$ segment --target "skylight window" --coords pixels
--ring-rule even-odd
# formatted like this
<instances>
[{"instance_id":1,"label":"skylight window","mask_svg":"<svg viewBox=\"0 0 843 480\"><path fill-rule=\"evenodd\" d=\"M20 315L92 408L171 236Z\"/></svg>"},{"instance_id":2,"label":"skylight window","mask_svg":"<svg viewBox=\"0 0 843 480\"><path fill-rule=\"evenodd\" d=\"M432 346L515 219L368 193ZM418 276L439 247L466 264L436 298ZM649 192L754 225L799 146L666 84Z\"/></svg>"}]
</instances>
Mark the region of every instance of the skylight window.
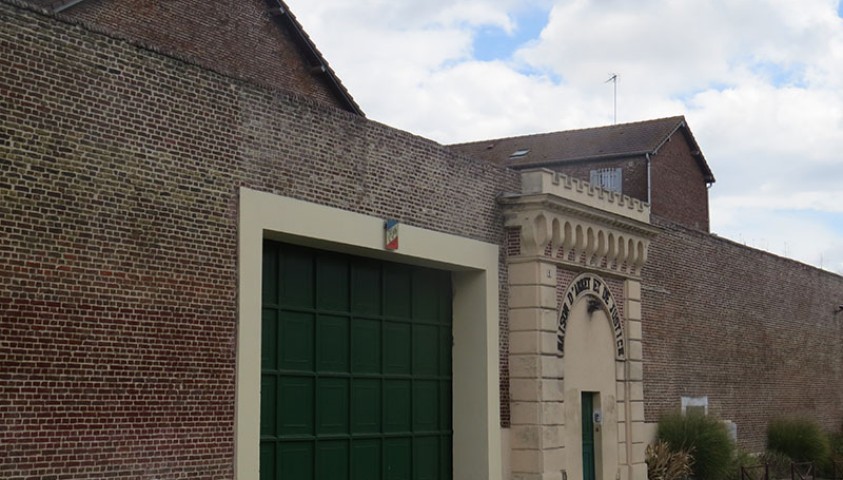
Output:
<instances>
[{"instance_id":1,"label":"skylight window","mask_svg":"<svg viewBox=\"0 0 843 480\"><path fill-rule=\"evenodd\" d=\"M511 159L521 158L526 156L530 151L530 149L519 149L512 153L509 157Z\"/></svg>"}]
</instances>

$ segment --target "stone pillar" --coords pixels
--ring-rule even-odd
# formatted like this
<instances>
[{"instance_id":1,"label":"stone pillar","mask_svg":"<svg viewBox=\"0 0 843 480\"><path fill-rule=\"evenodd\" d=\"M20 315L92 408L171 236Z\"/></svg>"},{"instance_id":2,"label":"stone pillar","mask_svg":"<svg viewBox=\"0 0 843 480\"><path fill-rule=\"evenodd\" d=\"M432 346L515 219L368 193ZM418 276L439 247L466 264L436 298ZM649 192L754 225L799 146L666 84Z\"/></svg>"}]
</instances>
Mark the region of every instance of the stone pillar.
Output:
<instances>
[{"instance_id":1,"label":"stone pillar","mask_svg":"<svg viewBox=\"0 0 843 480\"><path fill-rule=\"evenodd\" d=\"M640 281L633 279L627 279L624 284L625 309L627 344L627 377L625 382L626 390L626 411L627 433L625 441L629 447L627 451L628 477L633 480L647 480L647 472L645 460L646 434L644 419L643 368L641 289Z\"/></svg>"},{"instance_id":2,"label":"stone pillar","mask_svg":"<svg viewBox=\"0 0 843 480\"><path fill-rule=\"evenodd\" d=\"M556 287L557 278L556 265L547 259L535 257L529 260L509 265L510 377L511 412L511 466L514 480L561 480L564 460L564 452L561 427L564 421L562 361L557 354L557 310Z\"/></svg>"}]
</instances>

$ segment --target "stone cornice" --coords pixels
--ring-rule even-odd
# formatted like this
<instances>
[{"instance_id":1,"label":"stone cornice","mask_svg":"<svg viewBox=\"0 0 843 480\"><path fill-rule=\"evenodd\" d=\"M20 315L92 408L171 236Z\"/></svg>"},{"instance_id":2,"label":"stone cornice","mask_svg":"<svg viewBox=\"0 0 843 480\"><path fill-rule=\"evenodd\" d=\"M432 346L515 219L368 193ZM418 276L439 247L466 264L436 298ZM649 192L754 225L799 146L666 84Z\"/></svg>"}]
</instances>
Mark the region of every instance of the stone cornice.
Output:
<instances>
[{"instance_id":1,"label":"stone cornice","mask_svg":"<svg viewBox=\"0 0 843 480\"><path fill-rule=\"evenodd\" d=\"M649 206L636 200L615 194L602 195L586 182L574 181L563 175L545 171L526 172L525 194L502 197L499 201L504 208L505 226L521 228L521 254L529 256L549 256L557 260L585 268L611 272L617 275L638 277L647 259L649 243L659 230L649 225Z\"/></svg>"}]
</instances>

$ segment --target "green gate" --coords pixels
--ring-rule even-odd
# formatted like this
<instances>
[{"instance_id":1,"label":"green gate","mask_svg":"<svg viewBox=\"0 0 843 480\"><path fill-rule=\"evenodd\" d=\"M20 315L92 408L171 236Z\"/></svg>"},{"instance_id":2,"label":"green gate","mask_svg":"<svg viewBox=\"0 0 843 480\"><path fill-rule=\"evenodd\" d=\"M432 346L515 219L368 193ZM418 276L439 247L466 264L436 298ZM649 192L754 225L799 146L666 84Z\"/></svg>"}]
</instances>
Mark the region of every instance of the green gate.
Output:
<instances>
[{"instance_id":1,"label":"green gate","mask_svg":"<svg viewBox=\"0 0 843 480\"><path fill-rule=\"evenodd\" d=\"M583 480L595 480L595 458L593 410L593 402L594 394L590 392L581 392L582 416L582 450L583 472Z\"/></svg>"},{"instance_id":2,"label":"green gate","mask_svg":"<svg viewBox=\"0 0 843 480\"><path fill-rule=\"evenodd\" d=\"M263 255L260 480L440 480L450 479L452 470L451 369L451 276L445 272L342 255L266 241Z\"/></svg>"}]
</instances>

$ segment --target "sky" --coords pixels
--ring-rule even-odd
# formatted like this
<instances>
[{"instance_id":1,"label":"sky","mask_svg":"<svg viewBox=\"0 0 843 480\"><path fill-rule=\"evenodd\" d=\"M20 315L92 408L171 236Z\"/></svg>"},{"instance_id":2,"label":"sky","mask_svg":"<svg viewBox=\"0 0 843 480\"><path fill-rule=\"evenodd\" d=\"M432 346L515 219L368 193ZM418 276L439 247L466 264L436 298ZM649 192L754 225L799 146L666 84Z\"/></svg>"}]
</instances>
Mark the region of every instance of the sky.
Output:
<instances>
[{"instance_id":1,"label":"sky","mask_svg":"<svg viewBox=\"0 0 843 480\"><path fill-rule=\"evenodd\" d=\"M843 0L826 0L558 0L286 0L289 6L369 118L446 144L526 134L610 125L613 121L614 97L610 75L617 74L617 122L623 123L684 114L717 180L710 190L711 232L738 242L843 274Z\"/></svg>"}]
</instances>

